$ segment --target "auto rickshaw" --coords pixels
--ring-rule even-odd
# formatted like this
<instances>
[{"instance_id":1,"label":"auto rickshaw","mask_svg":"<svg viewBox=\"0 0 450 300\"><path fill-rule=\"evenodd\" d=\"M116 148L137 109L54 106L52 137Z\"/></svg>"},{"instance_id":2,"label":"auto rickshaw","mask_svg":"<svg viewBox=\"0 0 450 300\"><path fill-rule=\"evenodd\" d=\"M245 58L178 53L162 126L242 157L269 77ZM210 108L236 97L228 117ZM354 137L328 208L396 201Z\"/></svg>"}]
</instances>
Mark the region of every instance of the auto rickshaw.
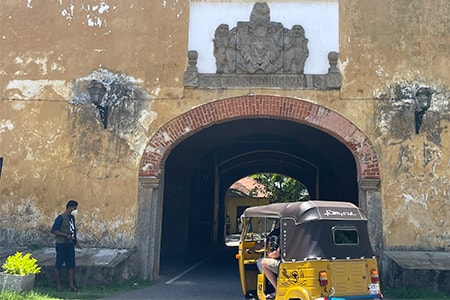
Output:
<instances>
[{"instance_id":1,"label":"auto rickshaw","mask_svg":"<svg viewBox=\"0 0 450 300\"><path fill-rule=\"evenodd\" d=\"M336 201L304 201L306 202L277 203L261 206L249 207L242 213L242 232L237 254L242 290L246 298L263 299L274 290L266 279L264 273L258 269L257 264L258 260L266 256L268 251L264 246L259 253L250 253L246 251L257 243L267 244L269 233L279 226L279 245L281 254L276 287L276 300L336 300L359 299L383 299L380 288L377 262L369 240L367 228L367 219L363 211L353 203Z\"/></svg>"}]
</instances>

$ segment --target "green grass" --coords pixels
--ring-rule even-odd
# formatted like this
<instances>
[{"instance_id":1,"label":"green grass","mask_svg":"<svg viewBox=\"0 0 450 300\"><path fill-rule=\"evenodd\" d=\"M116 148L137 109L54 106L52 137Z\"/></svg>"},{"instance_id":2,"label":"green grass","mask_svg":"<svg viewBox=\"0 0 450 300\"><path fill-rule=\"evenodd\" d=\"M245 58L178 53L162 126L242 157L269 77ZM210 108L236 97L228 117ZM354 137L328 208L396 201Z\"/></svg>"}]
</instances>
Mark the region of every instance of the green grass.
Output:
<instances>
[{"instance_id":1,"label":"green grass","mask_svg":"<svg viewBox=\"0 0 450 300\"><path fill-rule=\"evenodd\" d=\"M67 299L98 299L124 292L140 289L151 286L153 282L147 281L131 281L123 283L105 286L99 286L87 288L80 288L79 292L73 292L66 290L62 292L56 291L54 285L42 284L36 282L33 290L27 293L5 292L0 293L0 300L44 300Z\"/></svg>"},{"instance_id":2,"label":"green grass","mask_svg":"<svg viewBox=\"0 0 450 300\"><path fill-rule=\"evenodd\" d=\"M410 289L412 288L404 289L399 289L383 288L383 294L385 298L398 300L397 299L421 300L442 299L450 299L450 295L438 292L430 291L426 289Z\"/></svg>"},{"instance_id":3,"label":"green grass","mask_svg":"<svg viewBox=\"0 0 450 300\"><path fill-rule=\"evenodd\" d=\"M44 295L34 291L32 291L28 293L19 293L13 292L5 291L1 293L0 294L0 299L3 300L25 300L23 299L32 300L47 300L60 299L58 298L54 298L47 295Z\"/></svg>"}]
</instances>

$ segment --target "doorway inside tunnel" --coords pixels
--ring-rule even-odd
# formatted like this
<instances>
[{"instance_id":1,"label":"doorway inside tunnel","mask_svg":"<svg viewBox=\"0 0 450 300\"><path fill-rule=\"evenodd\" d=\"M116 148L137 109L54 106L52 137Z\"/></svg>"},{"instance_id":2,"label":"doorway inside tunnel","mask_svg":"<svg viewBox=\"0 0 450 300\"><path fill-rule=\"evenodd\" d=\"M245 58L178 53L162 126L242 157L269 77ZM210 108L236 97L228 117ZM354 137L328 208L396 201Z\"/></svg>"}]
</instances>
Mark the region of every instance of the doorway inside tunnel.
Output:
<instances>
[{"instance_id":1,"label":"doorway inside tunnel","mask_svg":"<svg viewBox=\"0 0 450 300\"><path fill-rule=\"evenodd\" d=\"M242 229L242 222L241 217L245 209L254 206L266 205L271 203L294 202L311 200L307 187L301 182L291 177L282 174L272 173L257 173L240 179L232 184L226 191L224 199L225 203L225 212L226 218L225 222L226 246L235 246L240 237Z\"/></svg>"},{"instance_id":2,"label":"doorway inside tunnel","mask_svg":"<svg viewBox=\"0 0 450 300\"><path fill-rule=\"evenodd\" d=\"M353 154L344 144L326 132L302 123L276 118L251 118L232 120L213 125L194 133L175 146L166 159L164 177L164 193L161 245L161 255L169 255L190 254L210 251L225 244L227 215L225 204L225 193L233 183L251 174L268 172L283 174L301 182L306 186L311 199L350 201L358 205L358 195L357 168Z\"/></svg>"}]
</instances>

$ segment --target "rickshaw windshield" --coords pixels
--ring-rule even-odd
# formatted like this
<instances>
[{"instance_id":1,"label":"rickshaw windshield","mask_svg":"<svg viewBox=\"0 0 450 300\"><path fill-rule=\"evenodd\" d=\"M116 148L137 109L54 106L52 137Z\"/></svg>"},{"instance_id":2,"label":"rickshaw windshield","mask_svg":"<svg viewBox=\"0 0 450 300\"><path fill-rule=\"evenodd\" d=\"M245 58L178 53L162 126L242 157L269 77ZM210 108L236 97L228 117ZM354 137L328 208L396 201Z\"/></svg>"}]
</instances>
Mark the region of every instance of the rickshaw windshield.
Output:
<instances>
[{"instance_id":1,"label":"rickshaw windshield","mask_svg":"<svg viewBox=\"0 0 450 300\"><path fill-rule=\"evenodd\" d=\"M279 222L277 218L257 217L249 217L245 219L244 237L245 241L260 241L266 239L267 235L279 226Z\"/></svg>"}]
</instances>

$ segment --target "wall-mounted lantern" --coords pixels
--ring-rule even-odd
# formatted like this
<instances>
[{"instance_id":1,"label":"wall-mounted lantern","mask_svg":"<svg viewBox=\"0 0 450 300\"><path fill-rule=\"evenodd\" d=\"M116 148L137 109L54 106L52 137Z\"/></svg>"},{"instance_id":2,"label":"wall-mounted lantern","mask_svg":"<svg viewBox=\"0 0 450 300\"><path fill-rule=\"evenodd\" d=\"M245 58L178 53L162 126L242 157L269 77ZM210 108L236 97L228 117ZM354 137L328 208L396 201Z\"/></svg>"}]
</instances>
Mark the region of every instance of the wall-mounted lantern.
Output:
<instances>
[{"instance_id":1,"label":"wall-mounted lantern","mask_svg":"<svg viewBox=\"0 0 450 300\"><path fill-rule=\"evenodd\" d=\"M430 88L426 87L422 87L417 90L416 94L416 98L418 107L415 111L415 133L418 134L421 126L423 117L426 111L430 108L432 92Z\"/></svg>"},{"instance_id":2,"label":"wall-mounted lantern","mask_svg":"<svg viewBox=\"0 0 450 300\"><path fill-rule=\"evenodd\" d=\"M102 105L102 102L106 89L102 83L95 80L92 80L88 88L90 96L91 102L96 106L99 111L100 118L103 125L104 130L105 129L107 128L107 124L108 110L109 109L108 105Z\"/></svg>"}]
</instances>

